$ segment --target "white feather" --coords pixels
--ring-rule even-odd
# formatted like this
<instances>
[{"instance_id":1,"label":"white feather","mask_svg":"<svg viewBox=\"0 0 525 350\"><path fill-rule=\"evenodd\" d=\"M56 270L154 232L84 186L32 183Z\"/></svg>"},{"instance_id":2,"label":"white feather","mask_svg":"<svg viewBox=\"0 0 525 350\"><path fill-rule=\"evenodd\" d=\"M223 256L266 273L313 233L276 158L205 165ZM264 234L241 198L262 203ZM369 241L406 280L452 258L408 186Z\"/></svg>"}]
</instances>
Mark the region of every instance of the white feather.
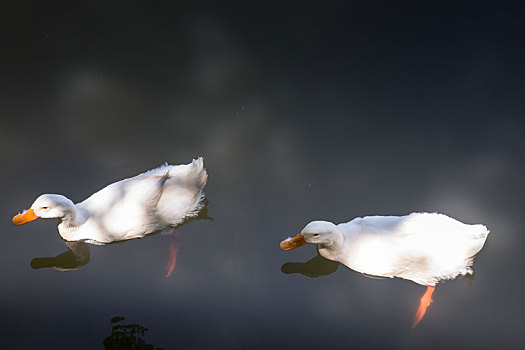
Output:
<instances>
[{"instance_id":1,"label":"white feather","mask_svg":"<svg viewBox=\"0 0 525 350\"><path fill-rule=\"evenodd\" d=\"M207 173L204 167L202 156L189 164L183 165L163 165L139 175L113 183L95 193L81 203L74 204L64 196L46 194L39 197L31 207L39 217L46 218L59 217L58 231L64 240L71 241L83 240L95 244L101 244L142 237L150 233L176 226L189 217L197 215L202 206L203 195L202 190L207 180Z\"/></svg>"},{"instance_id":2,"label":"white feather","mask_svg":"<svg viewBox=\"0 0 525 350\"><path fill-rule=\"evenodd\" d=\"M308 224L302 232L305 240L310 243L319 243L319 253L329 259L337 261L356 271L371 275L387 277L399 277L424 285L434 285L441 280L448 279L471 272L471 267L474 255L482 249L489 231L484 225L468 225L442 214L432 213L413 213L406 216L372 216L355 219L347 223L336 225L326 222L318 221ZM322 237L314 238L314 233L320 233ZM327 237L323 243L322 236Z\"/></svg>"}]
</instances>

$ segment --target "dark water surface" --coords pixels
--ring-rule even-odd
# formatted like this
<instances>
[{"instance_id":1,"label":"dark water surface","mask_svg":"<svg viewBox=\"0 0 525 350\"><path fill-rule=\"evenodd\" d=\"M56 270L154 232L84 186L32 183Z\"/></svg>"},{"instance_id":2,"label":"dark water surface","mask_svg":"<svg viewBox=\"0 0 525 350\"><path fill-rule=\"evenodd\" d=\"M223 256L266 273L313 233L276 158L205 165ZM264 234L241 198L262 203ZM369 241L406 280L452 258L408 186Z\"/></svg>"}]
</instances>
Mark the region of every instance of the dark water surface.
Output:
<instances>
[{"instance_id":1,"label":"dark water surface","mask_svg":"<svg viewBox=\"0 0 525 350\"><path fill-rule=\"evenodd\" d=\"M525 219L522 202L525 193L524 18L521 9L504 5L458 5L453 2L393 4L379 1L316 6L295 2L260 2L160 5L124 2L41 3L28 1L5 6L0 15L2 46L0 92L1 221L0 332L3 348L96 349L133 330L149 344L166 349L260 349L387 348L392 349L517 348L523 339ZM475 279L445 282L437 287L427 315L414 330L409 329L424 287L399 279L371 279L320 259L301 265L318 255L311 245L289 252L279 250L279 240L297 234L310 220L323 219L339 223L363 215L402 215L415 211L439 211L466 223L483 223L492 231L475 261ZM206 191L210 220L195 220L179 229L180 249L172 276L164 278L171 237L162 235L105 246L65 245L56 231L56 220L40 220L15 228L10 217L29 206L40 193L61 193L78 203L105 185L164 163L185 163L204 155L209 177Z\"/></svg>"}]
</instances>

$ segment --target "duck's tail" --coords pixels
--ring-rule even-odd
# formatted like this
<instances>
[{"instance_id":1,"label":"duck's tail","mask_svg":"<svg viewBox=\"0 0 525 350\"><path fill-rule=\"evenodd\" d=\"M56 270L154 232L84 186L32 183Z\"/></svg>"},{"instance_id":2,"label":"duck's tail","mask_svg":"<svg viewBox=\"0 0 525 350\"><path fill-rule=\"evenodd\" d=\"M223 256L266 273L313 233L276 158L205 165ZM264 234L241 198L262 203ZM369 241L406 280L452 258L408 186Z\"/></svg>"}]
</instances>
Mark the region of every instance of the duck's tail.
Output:
<instances>
[{"instance_id":1,"label":"duck's tail","mask_svg":"<svg viewBox=\"0 0 525 350\"><path fill-rule=\"evenodd\" d=\"M204 161L203 157L200 157L196 159L193 159L191 166L191 168L188 173L188 177L190 177L195 181L195 185L201 189L205 186L206 182L207 182L208 176L206 169L204 167Z\"/></svg>"},{"instance_id":2,"label":"duck's tail","mask_svg":"<svg viewBox=\"0 0 525 350\"><path fill-rule=\"evenodd\" d=\"M477 225L473 225L473 229L471 235L472 241L471 250L471 254L474 255L480 251L484 245L485 242L490 231L487 228L487 227L481 224L475 224Z\"/></svg>"},{"instance_id":3,"label":"duck's tail","mask_svg":"<svg viewBox=\"0 0 525 350\"><path fill-rule=\"evenodd\" d=\"M481 224L471 225L472 229L470 236L470 244L466 253L465 264L465 271L460 275L473 274L473 267L472 269L473 261L475 256L483 247L490 231L487 228L487 227Z\"/></svg>"}]
</instances>

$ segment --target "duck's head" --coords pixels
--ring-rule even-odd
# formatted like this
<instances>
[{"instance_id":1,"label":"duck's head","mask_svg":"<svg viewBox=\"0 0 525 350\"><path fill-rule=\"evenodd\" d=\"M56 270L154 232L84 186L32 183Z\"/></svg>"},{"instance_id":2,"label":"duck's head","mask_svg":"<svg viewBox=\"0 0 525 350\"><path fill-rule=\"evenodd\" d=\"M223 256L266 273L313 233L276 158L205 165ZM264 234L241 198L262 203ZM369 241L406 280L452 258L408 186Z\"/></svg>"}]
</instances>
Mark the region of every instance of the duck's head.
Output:
<instances>
[{"instance_id":1,"label":"duck's head","mask_svg":"<svg viewBox=\"0 0 525 350\"><path fill-rule=\"evenodd\" d=\"M336 240L340 233L336 225L330 222L324 221L313 221L306 225L302 231L297 236L283 240L280 244L281 249L286 250L294 249L307 243L327 245L331 245Z\"/></svg>"},{"instance_id":2,"label":"duck's head","mask_svg":"<svg viewBox=\"0 0 525 350\"><path fill-rule=\"evenodd\" d=\"M43 194L36 199L29 209L18 215L14 216L12 220L15 225L21 225L39 218L61 218L71 212L74 207L73 202L65 196L54 194Z\"/></svg>"}]
</instances>

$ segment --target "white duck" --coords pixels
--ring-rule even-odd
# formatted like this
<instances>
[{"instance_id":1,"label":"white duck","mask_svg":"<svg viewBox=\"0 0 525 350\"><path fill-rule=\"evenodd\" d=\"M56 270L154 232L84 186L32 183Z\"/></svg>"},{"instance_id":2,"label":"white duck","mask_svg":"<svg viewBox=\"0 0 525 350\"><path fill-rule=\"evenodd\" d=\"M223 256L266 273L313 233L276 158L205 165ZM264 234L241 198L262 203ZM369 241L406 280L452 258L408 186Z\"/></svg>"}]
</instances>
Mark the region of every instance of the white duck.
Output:
<instances>
[{"instance_id":1,"label":"white duck","mask_svg":"<svg viewBox=\"0 0 525 350\"><path fill-rule=\"evenodd\" d=\"M436 284L441 281L470 273L474 255L482 249L489 231L483 224L467 225L445 215L436 213L413 213L406 216L368 216L337 225L326 221L312 221L296 237L287 239L281 242L280 247L285 250L291 250L307 243L317 244L320 255L330 260L336 261L355 271L374 276L403 278L428 287L421 301L419 309L415 317L413 327L421 320L430 302Z\"/></svg>"},{"instance_id":2,"label":"white duck","mask_svg":"<svg viewBox=\"0 0 525 350\"><path fill-rule=\"evenodd\" d=\"M75 204L64 196L56 194L44 194L38 197L28 210L13 217L13 224L21 225L38 218L58 218L58 232L65 241L84 241L95 244L102 244L143 237L148 234L177 226L187 218L197 215L203 204L204 197L202 191L208 177L201 157L186 165L165 165L136 176L113 183L92 195L81 203Z\"/></svg>"}]
</instances>

